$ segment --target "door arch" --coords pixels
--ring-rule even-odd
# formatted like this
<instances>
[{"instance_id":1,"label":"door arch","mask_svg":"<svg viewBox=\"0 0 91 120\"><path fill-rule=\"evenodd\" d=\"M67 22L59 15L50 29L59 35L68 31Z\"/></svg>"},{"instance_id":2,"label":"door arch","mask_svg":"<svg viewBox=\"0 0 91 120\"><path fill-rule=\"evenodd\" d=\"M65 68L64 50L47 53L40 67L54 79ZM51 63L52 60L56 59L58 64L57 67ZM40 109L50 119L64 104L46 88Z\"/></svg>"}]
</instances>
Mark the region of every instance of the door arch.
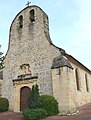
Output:
<instances>
[{"instance_id":1,"label":"door arch","mask_svg":"<svg viewBox=\"0 0 91 120\"><path fill-rule=\"evenodd\" d=\"M27 108L29 104L28 103L30 102L28 102L30 94L31 89L29 87L25 86L21 88L20 91L20 111L25 108Z\"/></svg>"}]
</instances>

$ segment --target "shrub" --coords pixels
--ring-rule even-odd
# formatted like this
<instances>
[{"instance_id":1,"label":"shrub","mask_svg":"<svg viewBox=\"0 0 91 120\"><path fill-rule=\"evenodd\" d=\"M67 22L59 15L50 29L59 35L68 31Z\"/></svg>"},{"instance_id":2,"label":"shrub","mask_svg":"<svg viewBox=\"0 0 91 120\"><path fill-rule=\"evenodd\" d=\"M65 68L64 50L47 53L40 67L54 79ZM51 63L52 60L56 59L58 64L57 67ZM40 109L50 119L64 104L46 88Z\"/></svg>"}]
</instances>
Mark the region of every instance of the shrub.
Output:
<instances>
[{"instance_id":1,"label":"shrub","mask_svg":"<svg viewBox=\"0 0 91 120\"><path fill-rule=\"evenodd\" d=\"M54 97L52 96L46 95L42 95L40 96L40 100L41 104L40 107L46 110L48 114L48 116L57 115L59 112L58 108L58 104Z\"/></svg>"},{"instance_id":2,"label":"shrub","mask_svg":"<svg viewBox=\"0 0 91 120\"><path fill-rule=\"evenodd\" d=\"M28 120L38 120L46 117L47 115L47 111L41 108L36 108L32 109L24 109L22 112L24 117Z\"/></svg>"},{"instance_id":3,"label":"shrub","mask_svg":"<svg viewBox=\"0 0 91 120\"><path fill-rule=\"evenodd\" d=\"M9 104L8 100L5 98L0 98L0 112L7 111L8 110Z\"/></svg>"},{"instance_id":4,"label":"shrub","mask_svg":"<svg viewBox=\"0 0 91 120\"><path fill-rule=\"evenodd\" d=\"M29 101L29 105L30 109L34 108L38 108L40 104L39 95L39 89L37 84L36 84L32 86L32 89L30 93Z\"/></svg>"}]
</instances>

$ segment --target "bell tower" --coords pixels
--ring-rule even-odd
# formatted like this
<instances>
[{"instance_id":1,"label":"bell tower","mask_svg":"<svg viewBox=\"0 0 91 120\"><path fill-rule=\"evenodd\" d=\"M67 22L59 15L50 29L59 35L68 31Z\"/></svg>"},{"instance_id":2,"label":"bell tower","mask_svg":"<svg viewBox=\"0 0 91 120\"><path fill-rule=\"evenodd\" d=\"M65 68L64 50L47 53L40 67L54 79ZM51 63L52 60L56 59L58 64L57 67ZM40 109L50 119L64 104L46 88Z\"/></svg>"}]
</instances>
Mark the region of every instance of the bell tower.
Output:
<instances>
[{"instance_id":1,"label":"bell tower","mask_svg":"<svg viewBox=\"0 0 91 120\"><path fill-rule=\"evenodd\" d=\"M31 43L31 47L33 43L37 41L37 39L41 39L39 38L45 36L50 44L52 44L52 42L50 38L49 31L49 23L47 14L40 8L34 5L35 6L29 6L24 9L16 16L11 25L10 32L10 47L16 44L20 45L19 47L21 46L22 48L21 42L25 44L24 42L28 42L30 41ZM41 42L40 40L40 43L43 42L43 38Z\"/></svg>"},{"instance_id":2,"label":"bell tower","mask_svg":"<svg viewBox=\"0 0 91 120\"><path fill-rule=\"evenodd\" d=\"M20 87L26 86L28 87L33 85L34 83L34 79L32 84L29 84L31 83L23 84L27 81L24 81L22 85L17 83L18 86L15 87L16 83L15 85L14 79L15 81L18 77L20 79L21 74L20 70L20 66L22 66L22 75L23 73L25 77L27 73L31 75L31 78L35 78L36 75L37 77L35 82L39 85L40 93L45 94L52 95L52 85L51 68L53 60L53 58L61 54L61 53L58 48L55 47L52 43L49 33L49 23L47 14L39 7L34 5L30 6L28 6L19 12L15 17L10 27L9 40L9 44L7 53L5 57L4 62L5 67L3 70L3 79L2 95L9 99L10 105L10 109L12 109L16 111L19 110L19 106L18 104L20 100L19 101L20 92L19 92L22 88ZM29 66L31 66L31 72L29 72ZM14 92L14 88L16 92L18 93ZM15 100L16 106L14 103ZM29 77L29 75L26 76Z\"/></svg>"}]
</instances>

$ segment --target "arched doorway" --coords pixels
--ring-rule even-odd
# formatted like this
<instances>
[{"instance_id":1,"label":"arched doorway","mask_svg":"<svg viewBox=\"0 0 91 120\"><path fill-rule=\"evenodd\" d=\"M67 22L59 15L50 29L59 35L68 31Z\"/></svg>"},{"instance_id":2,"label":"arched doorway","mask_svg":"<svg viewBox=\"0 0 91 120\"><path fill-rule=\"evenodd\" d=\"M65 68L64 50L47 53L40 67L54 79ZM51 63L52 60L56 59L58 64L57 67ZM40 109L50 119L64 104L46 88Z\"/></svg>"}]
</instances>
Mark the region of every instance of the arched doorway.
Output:
<instances>
[{"instance_id":1,"label":"arched doorway","mask_svg":"<svg viewBox=\"0 0 91 120\"><path fill-rule=\"evenodd\" d=\"M30 102L28 102L30 94L31 89L29 87L25 86L26 87L22 87L20 91L20 111L23 109L28 107L28 103Z\"/></svg>"}]
</instances>

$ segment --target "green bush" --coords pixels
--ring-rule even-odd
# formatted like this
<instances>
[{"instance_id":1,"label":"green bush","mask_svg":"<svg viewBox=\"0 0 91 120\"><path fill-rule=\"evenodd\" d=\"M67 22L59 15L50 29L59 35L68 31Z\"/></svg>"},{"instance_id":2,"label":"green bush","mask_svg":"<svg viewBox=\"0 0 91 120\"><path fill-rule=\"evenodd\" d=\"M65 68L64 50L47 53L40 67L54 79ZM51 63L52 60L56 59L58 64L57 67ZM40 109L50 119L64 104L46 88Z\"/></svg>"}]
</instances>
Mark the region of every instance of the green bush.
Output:
<instances>
[{"instance_id":1,"label":"green bush","mask_svg":"<svg viewBox=\"0 0 91 120\"><path fill-rule=\"evenodd\" d=\"M7 111L8 110L9 104L8 100L5 98L0 98L0 112Z\"/></svg>"},{"instance_id":2,"label":"green bush","mask_svg":"<svg viewBox=\"0 0 91 120\"><path fill-rule=\"evenodd\" d=\"M38 108L40 104L39 95L39 89L37 84L36 84L32 86L32 89L30 93L29 102L29 107L30 109L34 108Z\"/></svg>"},{"instance_id":3,"label":"green bush","mask_svg":"<svg viewBox=\"0 0 91 120\"><path fill-rule=\"evenodd\" d=\"M24 109L22 112L24 117L28 120L38 120L46 117L47 115L47 111L41 108L35 108L31 109Z\"/></svg>"},{"instance_id":4,"label":"green bush","mask_svg":"<svg viewBox=\"0 0 91 120\"><path fill-rule=\"evenodd\" d=\"M46 95L42 95L40 96L40 100L41 104L40 107L46 110L48 114L48 116L57 115L59 112L58 108L58 104L54 97L52 96Z\"/></svg>"}]
</instances>

